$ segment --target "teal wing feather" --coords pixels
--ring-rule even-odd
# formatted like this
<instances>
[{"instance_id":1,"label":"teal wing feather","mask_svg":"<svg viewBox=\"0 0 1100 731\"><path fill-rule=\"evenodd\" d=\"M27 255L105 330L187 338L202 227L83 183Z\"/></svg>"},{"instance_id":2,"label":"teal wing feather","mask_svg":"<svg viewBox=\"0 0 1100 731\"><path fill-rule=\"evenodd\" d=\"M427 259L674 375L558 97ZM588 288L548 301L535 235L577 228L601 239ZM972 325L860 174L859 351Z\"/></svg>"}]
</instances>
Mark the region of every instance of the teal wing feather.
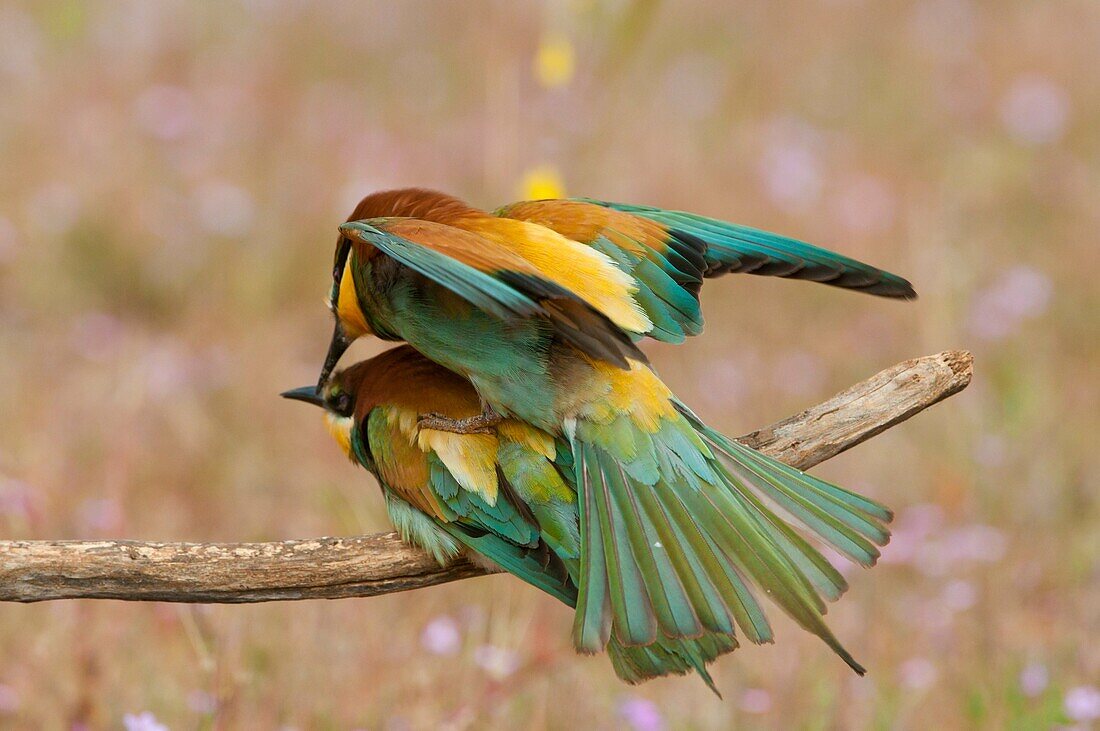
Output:
<instances>
[{"instance_id":1,"label":"teal wing feather","mask_svg":"<svg viewBox=\"0 0 1100 731\"><path fill-rule=\"evenodd\" d=\"M440 528L466 547L488 559L510 573L572 607L576 605L576 588L560 560L551 553L532 550L515 544L496 534L480 531L464 523L440 523Z\"/></svg>"},{"instance_id":2,"label":"teal wing feather","mask_svg":"<svg viewBox=\"0 0 1100 731\"><path fill-rule=\"evenodd\" d=\"M539 545L540 534L538 526L529 521L509 499L498 499L494 505L490 505L478 494L462 488L437 455L432 453L427 456L430 468L430 488L450 512L448 519L478 530L483 530L498 536L518 546L533 548Z\"/></svg>"},{"instance_id":3,"label":"teal wing feather","mask_svg":"<svg viewBox=\"0 0 1100 731\"><path fill-rule=\"evenodd\" d=\"M498 451L498 465L510 492L529 510L541 532L541 537L554 552L563 559L577 559L580 554L580 535L575 489L564 480L556 465L523 445L502 438Z\"/></svg>"},{"instance_id":4,"label":"teal wing feather","mask_svg":"<svg viewBox=\"0 0 1100 731\"><path fill-rule=\"evenodd\" d=\"M667 256L657 252L642 242L635 242L648 256L643 256L624 250L602 235L592 243L593 247L613 260L619 267L633 276L639 289L635 297L653 324L653 328L647 335L663 342L680 343L688 336L700 333L703 328L703 317L698 297L700 279L694 274L685 273ZM693 268L682 264L684 270Z\"/></svg>"},{"instance_id":5,"label":"teal wing feather","mask_svg":"<svg viewBox=\"0 0 1100 731\"><path fill-rule=\"evenodd\" d=\"M568 545L568 537L560 540L561 527L550 528L545 540L538 523L531 518L532 513L507 490L491 506L478 494L462 487L435 452L428 452L429 480L421 489L430 493L443 512L443 519L424 513L396 495L383 481L377 468L397 459L392 440L407 438L389 422L383 408L375 408L366 417L366 428L355 451L358 460L382 481L391 520L404 539L420 546L443 564L458 554L458 545L464 546L495 563L505 570L571 606L575 605L576 589L560 558L554 554L549 542L562 542ZM545 457L533 454L546 463ZM366 463L361 456L370 456Z\"/></svg>"},{"instance_id":6,"label":"teal wing feather","mask_svg":"<svg viewBox=\"0 0 1100 731\"><path fill-rule=\"evenodd\" d=\"M541 318L548 322L562 339L591 356L626 367L628 358L642 362L647 360L628 334L569 290L536 274L502 269L492 272L485 272L440 252L384 230L385 218L345 223L341 227L342 234L373 246L394 260L452 292L479 309L503 319Z\"/></svg>"},{"instance_id":7,"label":"teal wing feather","mask_svg":"<svg viewBox=\"0 0 1100 731\"><path fill-rule=\"evenodd\" d=\"M542 308L533 296L489 274L432 249L419 245L374 226L368 221L343 223L340 230L349 238L357 238L377 248L397 261L458 295L480 309L503 319L534 316L542 314Z\"/></svg>"},{"instance_id":8,"label":"teal wing feather","mask_svg":"<svg viewBox=\"0 0 1100 731\"><path fill-rule=\"evenodd\" d=\"M589 202L647 218L663 225L677 238L695 238L705 243L706 276L711 277L730 272L739 272L810 280L890 298L913 299L917 296L911 284L904 278L831 251L799 240L758 229L685 212L642 206L591 200Z\"/></svg>"}]
</instances>

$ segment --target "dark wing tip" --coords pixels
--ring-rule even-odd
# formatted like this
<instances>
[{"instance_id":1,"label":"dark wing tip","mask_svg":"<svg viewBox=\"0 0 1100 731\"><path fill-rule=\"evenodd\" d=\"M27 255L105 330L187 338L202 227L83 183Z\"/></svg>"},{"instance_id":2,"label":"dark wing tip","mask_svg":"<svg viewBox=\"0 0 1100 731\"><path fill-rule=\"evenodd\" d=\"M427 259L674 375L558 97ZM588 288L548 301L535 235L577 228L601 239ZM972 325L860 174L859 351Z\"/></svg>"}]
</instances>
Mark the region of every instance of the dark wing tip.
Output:
<instances>
[{"instance_id":1,"label":"dark wing tip","mask_svg":"<svg viewBox=\"0 0 1100 731\"><path fill-rule=\"evenodd\" d=\"M918 295L909 280L889 274L889 277L862 288L856 288L856 290L887 298L909 301L918 300Z\"/></svg>"}]
</instances>

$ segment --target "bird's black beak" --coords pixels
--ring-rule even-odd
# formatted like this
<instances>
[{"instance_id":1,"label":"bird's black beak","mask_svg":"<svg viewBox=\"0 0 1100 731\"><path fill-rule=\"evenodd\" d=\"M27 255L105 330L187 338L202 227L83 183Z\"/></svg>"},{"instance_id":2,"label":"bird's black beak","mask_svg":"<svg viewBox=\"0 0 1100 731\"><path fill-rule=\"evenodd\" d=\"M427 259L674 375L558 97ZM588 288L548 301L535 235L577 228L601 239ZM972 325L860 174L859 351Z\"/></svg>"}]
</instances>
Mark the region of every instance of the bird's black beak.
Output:
<instances>
[{"instance_id":1,"label":"bird's black beak","mask_svg":"<svg viewBox=\"0 0 1100 731\"><path fill-rule=\"evenodd\" d=\"M320 407L324 407L324 401L317 389L313 386L306 386L282 392L281 396L288 399L306 402Z\"/></svg>"},{"instance_id":2,"label":"bird's black beak","mask_svg":"<svg viewBox=\"0 0 1100 731\"><path fill-rule=\"evenodd\" d=\"M352 341L345 333L339 321L337 319L329 348L318 383L316 389L319 393L321 391L335 368L341 357L350 346Z\"/></svg>"}]
</instances>

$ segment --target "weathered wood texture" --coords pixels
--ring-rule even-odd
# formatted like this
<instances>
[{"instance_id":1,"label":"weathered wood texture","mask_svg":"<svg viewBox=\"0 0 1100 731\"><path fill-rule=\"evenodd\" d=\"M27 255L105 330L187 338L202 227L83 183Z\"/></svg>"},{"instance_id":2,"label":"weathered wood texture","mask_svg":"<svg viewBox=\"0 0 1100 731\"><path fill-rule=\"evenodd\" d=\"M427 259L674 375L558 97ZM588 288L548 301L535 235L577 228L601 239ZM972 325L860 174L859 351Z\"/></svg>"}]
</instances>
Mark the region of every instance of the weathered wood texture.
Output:
<instances>
[{"instance_id":1,"label":"weathered wood texture","mask_svg":"<svg viewBox=\"0 0 1100 731\"><path fill-rule=\"evenodd\" d=\"M163 543L132 541L0 541L0 601L30 602L72 598L100 598L146 601L238 603L319 598L363 597L425 587L488 573L463 558L443 568L419 550L407 546L393 533L366 536L259 543ZM809 468L873 436L968 386L972 372L972 355L962 351L949 351L900 363L799 414L740 438L745 443L798 468Z\"/></svg>"}]
</instances>

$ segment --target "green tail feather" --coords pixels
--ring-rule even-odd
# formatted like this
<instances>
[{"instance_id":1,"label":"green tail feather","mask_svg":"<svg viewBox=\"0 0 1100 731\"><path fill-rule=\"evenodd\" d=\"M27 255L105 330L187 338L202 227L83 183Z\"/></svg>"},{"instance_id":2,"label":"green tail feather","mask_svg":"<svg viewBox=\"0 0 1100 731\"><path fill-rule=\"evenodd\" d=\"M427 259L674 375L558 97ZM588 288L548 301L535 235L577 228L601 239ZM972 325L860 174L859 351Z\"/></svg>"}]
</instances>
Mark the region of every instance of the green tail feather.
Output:
<instances>
[{"instance_id":1,"label":"green tail feather","mask_svg":"<svg viewBox=\"0 0 1100 731\"><path fill-rule=\"evenodd\" d=\"M865 565L871 565L890 536L884 525L892 514L879 504L783 465L719 434L682 408L684 418L666 421L655 434L625 435L622 424L579 424L573 444L584 544L578 576L579 590L574 635L578 648L595 652L609 642L629 648L655 645L678 647L677 640L694 641L716 631L732 639L736 624L752 642L772 642L772 631L756 593L762 592L807 630L820 637L860 675L865 671L835 639L823 620L827 602L838 599L848 587L842 576L809 542L769 506L777 504L825 542ZM651 450L638 450L640 444L652 445Z\"/></svg>"},{"instance_id":2,"label":"green tail feather","mask_svg":"<svg viewBox=\"0 0 1100 731\"><path fill-rule=\"evenodd\" d=\"M654 678L670 675L682 675L695 671L714 694L722 697L706 667L718 657L734 650L740 645L733 636L712 633L695 640L673 640L662 638L652 645L642 647L624 646L612 637L607 646L607 651L616 674L628 684L638 684Z\"/></svg>"},{"instance_id":3,"label":"green tail feather","mask_svg":"<svg viewBox=\"0 0 1100 731\"><path fill-rule=\"evenodd\" d=\"M613 636L608 638L606 648L616 674L627 683L635 684L666 675L682 675L695 671L716 695L721 696L706 666L720 656L736 649L739 645L731 633L701 633L699 639L673 639L658 635L649 646L625 646ZM490 533L479 534L452 523L431 522L460 543L495 562L503 569L572 607L577 603L577 591L573 576L577 569L577 562L572 559L548 561L545 554L520 546Z\"/></svg>"},{"instance_id":4,"label":"green tail feather","mask_svg":"<svg viewBox=\"0 0 1100 731\"><path fill-rule=\"evenodd\" d=\"M620 516L625 529L626 545L617 545L618 553L634 558L637 568L638 592L644 596L648 593L656 620L652 632L647 628L645 636L638 638L630 637L630 644L648 644L657 639L656 632L658 626L664 634L675 637L693 637L703 634L703 628L678 577L667 550L653 549L665 545L659 540L656 526L645 511L639 509L639 499L629 486L628 479L621 467L605 475L606 496L614 503L613 514ZM656 578L656 586L642 586L642 576ZM613 609L617 612L613 596Z\"/></svg>"},{"instance_id":5,"label":"green tail feather","mask_svg":"<svg viewBox=\"0 0 1100 731\"><path fill-rule=\"evenodd\" d=\"M678 404L680 411L721 457L724 463L736 476L734 483L751 488L789 513L824 542L861 565L873 566L880 554L879 547L886 545L891 537L886 524L894 518L891 510L872 500L819 479L764 455L723 435L707 426L685 406ZM741 489L741 493L752 499L757 499L751 490Z\"/></svg>"}]
</instances>

